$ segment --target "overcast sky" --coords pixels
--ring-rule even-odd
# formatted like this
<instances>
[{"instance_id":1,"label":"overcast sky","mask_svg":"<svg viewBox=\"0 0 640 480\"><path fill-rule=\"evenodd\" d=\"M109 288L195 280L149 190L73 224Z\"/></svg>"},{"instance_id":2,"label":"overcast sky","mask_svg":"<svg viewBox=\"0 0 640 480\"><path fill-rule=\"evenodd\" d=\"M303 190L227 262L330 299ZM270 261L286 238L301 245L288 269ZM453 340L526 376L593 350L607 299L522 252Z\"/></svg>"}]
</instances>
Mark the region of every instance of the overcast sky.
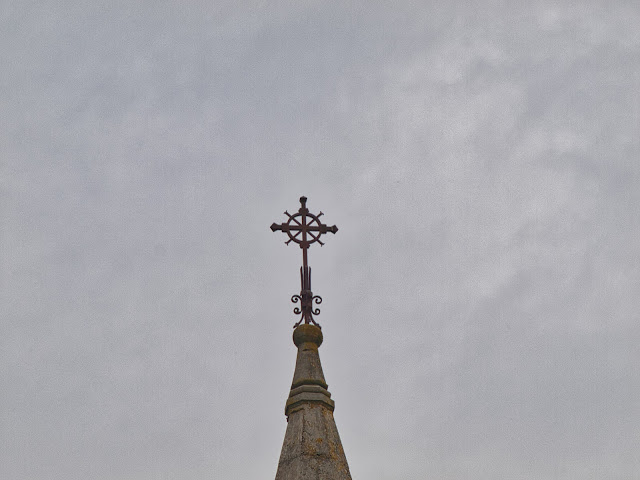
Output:
<instances>
[{"instance_id":1,"label":"overcast sky","mask_svg":"<svg viewBox=\"0 0 640 480\"><path fill-rule=\"evenodd\" d=\"M286 425L284 410L295 362L291 295L299 291L300 250L268 227L299 207L298 198L306 194L309 208L340 231L309 251L314 291L324 298L319 319L326 339L319 352L336 406L335 417L354 480L432 479L623 480L640 477L640 5L635 1L333 2L325 1L113 2L17 1L0 1L0 303L0 477L15 480L274 479Z\"/></svg>"}]
</instances>

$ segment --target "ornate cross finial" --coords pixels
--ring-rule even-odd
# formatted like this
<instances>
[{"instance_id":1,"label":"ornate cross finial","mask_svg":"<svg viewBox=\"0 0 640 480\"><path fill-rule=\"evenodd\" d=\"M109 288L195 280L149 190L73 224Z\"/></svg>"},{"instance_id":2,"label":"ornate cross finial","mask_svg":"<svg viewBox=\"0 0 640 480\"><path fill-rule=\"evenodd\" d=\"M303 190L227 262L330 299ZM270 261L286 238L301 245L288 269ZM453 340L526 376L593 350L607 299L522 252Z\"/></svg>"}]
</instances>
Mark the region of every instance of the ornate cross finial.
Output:
<instances>
[{"instance_id":1,"label":"ornate cross finial","mask_svg":"<svg viewBox=\"0 0 640 480\"><path fill-rule=\"evenodd\" d=\"M298 244L303 251L303 265L300 269L301 283L301 290L300 295L293 295L291 299L293 303L301 302L301 307L294 307L294 313L301 315L300 319L293 327L297 327L304 320L306 324L312 323L319 326L312 317L320 313L320 309L312 307L313 302L320 304L323 299L319 296L313 296L311 289L311 270L307 262L307 251L311 244L318 242L321 246L325 244L320 239L320 235L330 232L335 234L338 230L337 226L327 226L318 219L323 215L322 211L317 215L311 214L306 207L307 198L303 196L300 199L301 206L295 215L284 212L289 218L288 222L280 224L273 223L270 228L273 232L278 231L286 232L290 239L284 243L288 244L292 241Z\"/></svg>"}]
</instances>

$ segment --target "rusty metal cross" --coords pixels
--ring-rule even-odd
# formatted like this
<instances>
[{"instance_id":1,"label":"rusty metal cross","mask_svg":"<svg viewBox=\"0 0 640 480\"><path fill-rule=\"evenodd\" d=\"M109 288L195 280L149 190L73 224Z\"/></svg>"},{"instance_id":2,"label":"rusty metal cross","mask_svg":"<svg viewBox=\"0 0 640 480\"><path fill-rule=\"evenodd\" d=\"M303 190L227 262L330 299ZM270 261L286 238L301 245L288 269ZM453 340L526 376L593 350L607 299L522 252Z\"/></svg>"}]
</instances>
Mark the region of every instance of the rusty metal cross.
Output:
<instances>
[{"instance_id":1,"label":"rusty metal cross","mask_svg":"<svg viewBox=\"0 0 640 480\"><path fill-rule=\"evenodd\" d=\"M273 223L270 228L273 232L278 231L286 232L290 239L284 243L288 244L292 241L298 244L303 251L303 265L300 269L301 281L301 295L292 295L292 303L301 303L301 308L295 307L294 314L301 314L300 320L294 325L294 329L303 321L319 326L313 319L313 314L318 315L321 310L312 308L313 302L320 304L323 299L319 296L314 296L311 291L311 270L308 264L307 251L311 244L318 242L321 246L325 244L320 239L321 235L330 232L335 234L339 229L334 225L330 227L318 220L323 215L322 211L317 215L310 213L306 206L307 197L302 196L300 200L301 206L296 214L291 215L287 211L283 212L289 217L288 222L280 224Z\"/></svg>"}]
</instances>

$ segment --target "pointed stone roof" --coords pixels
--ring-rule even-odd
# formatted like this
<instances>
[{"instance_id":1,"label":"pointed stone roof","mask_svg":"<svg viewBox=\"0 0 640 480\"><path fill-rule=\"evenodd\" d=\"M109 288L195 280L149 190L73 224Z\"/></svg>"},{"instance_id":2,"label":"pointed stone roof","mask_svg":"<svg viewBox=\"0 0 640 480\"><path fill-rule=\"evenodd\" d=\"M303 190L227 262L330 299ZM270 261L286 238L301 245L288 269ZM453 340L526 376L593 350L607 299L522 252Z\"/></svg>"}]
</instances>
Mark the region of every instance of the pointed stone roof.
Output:
<instances>
[{"instance_id":1,"label":"pointed stone roof","mask_svg":"<svg viewBox=\"0 0 640 480\"><path fill-rule=\"evenodd\" d=\"M328 390L321 366L318 349L324 339L320 327L310 324L301 324L294 330L293 337L294 344L298 347L296 365L291 389L285 408L288 423L275 480L351 480L350 472L335 422L333 417L334 403Z\"/></svg>"}]
</instances>

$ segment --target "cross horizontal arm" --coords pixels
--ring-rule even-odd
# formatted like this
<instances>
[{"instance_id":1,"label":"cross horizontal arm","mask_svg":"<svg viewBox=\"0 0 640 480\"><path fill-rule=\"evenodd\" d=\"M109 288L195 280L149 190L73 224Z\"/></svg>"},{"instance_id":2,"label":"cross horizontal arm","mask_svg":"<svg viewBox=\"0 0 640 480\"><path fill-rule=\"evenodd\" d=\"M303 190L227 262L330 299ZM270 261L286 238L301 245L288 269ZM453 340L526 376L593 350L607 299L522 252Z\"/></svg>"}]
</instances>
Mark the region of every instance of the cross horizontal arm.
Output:
<instances>
[{"instance_id":1,"label":"cross horizontal arm","mask_svg":"<svg viewBox=\"0 0 640 480\"><path fill-rule=\"evenodd\" d=\"M316 232L325 233L330 232L335 234L338 230L338 227L335 225L330 227L324 224L312 226L308 225L300 226L292 226L288 224L279 224L273 223L270 228L273 232L278 231L303 231L301 230Z\"/></svg>"}]
</instances>

